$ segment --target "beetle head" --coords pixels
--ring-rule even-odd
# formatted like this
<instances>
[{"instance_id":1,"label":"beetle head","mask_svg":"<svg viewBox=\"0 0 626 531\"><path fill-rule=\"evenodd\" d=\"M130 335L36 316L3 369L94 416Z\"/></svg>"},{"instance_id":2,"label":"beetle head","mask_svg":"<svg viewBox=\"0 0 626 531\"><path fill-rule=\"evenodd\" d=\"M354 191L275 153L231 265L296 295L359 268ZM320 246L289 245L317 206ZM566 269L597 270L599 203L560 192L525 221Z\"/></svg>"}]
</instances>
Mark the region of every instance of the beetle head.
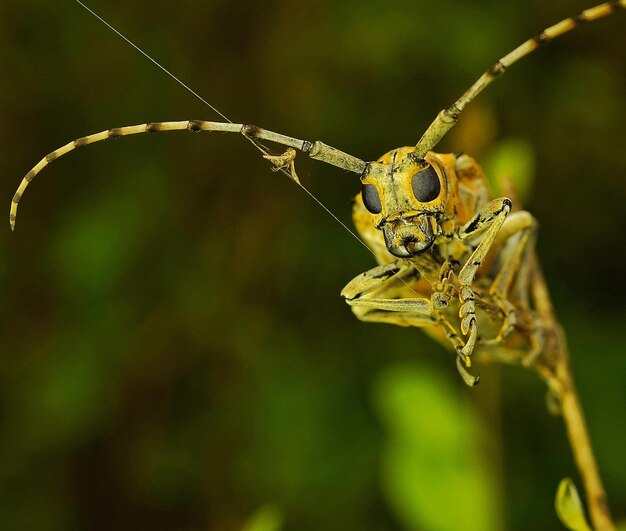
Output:
<instances>
[{"instance_id":1,"label":"beetle head","mask_svg":"<svg viewBox=\"0 0 626 531\"><path fill-rule=\"evenodd\" d=\"M447 184L443 167L433 155L427 154L424 160L412 155L413 147L394 149L367 166L361 178L362 186L361 196L365 207L372 217L372 221L376 228L382 230L387 248L391 254L400 258L407 258L418 255L430 249L441 229L438 222L442 218L446 203L447 193Z\"/></svg>"}]
</instances>

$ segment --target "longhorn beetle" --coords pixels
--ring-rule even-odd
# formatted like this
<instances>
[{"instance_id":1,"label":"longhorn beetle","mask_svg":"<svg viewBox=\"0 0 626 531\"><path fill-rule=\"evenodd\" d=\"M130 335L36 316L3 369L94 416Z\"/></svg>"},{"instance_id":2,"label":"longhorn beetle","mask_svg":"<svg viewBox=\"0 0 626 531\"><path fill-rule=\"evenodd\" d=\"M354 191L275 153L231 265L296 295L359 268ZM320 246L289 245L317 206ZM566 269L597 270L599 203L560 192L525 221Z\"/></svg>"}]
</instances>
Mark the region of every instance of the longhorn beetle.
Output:
<instances>
[{"instance_id":1,"label":"longhorn beetle","mask_svg":"<svg viewBox=\"0 0 626 531\"><path fill-rule=\"evenodd\" d=\"M378 265L353 279L341 292L357 317L364 321L419 327L455 352L457 368L467 385L475 385L479 379L470 372L473 356L524 364L537 370L560 399L566 417L568 404L570 379L559 326L554 318L549 297L534 249L538 224L529 212L518 210L508 197L491 198L482 170L471 156L461 153L443 155L432 150L457 122L464 109L485 88L516 62L550 41L572 30L581 23L594 21L626 7L626 0L611 0L556 23L503 56L490 68L453 104L439 113L415 145L393 149L375 161L368 162L322 142L303 140L252 125L196 120L157 122L114 128L76 139L46 155L23 177L10 206L10 228L15 228L18 206L28 185L49 163L79 147L118 137L147 133L173 131L238 133L254 144L275 169L286 173L299 183L294 161L298 152L359 176L362 190L354 200L353 217L359 236L376 257ZM584 472L588 496L599 503L592 504L592 517L597 528L608 528L598 507L603 496L601 485L595 485ZM288 148L281 154L276 154L264 145L266 141Z\"/></svg>"},{"instance_id":2,"label":"longhorn beetle","mask_svg":"<svg viewBox=\"0 0 626 531\"><path fill-rule=\"evenodd\" d=\"M354 203L353 220L362 239L376 256L379 265L352 280L341 294L360 320L419 327L451 346L457 355L457 366L467 384L474 385L479 381L467 371L473 353L511 357L511 352L518 351L516 358L529 365L541 354L544 344L543 329L553 323L542 323L540 310L549 305L533 249L537 226L532 215L524 211L512 212L512 201L505 197L491 199L482 170L470 156L463 154L441 154L431 151L457 121L466 106L486 87L516 62L548 42L572 30L580 23L594 21L626 7L626 0L613 0L585 10L578 15L558 22L522 44L500 59L489 69L453 104L439 113L415 146L393 149L375 161L368 162L318 141L301 140L252 125L194 120L148 123L110 129L74 140L48 154L25 175L13 198L10 211L11 229L15 227L18 205L29 183L52 161L79 147L127 135L172 131L239 133L252 142L277 169L285 170L299 183L293 162L299 150L312 158L356 174L360 177L362 188ZM276 143L289 148L281 155L274 155L260 141Z\"/></svg>"}]
</instances>

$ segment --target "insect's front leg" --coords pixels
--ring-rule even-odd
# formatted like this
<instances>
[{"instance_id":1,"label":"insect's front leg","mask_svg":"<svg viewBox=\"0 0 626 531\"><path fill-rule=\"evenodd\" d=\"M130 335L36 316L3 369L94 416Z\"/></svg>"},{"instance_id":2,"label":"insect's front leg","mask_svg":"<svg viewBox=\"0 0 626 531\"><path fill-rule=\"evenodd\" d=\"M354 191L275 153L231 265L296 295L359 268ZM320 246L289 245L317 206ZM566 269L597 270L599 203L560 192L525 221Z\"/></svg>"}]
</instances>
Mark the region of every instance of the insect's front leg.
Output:
<instances>
[{"instance_id":1,"label":"insect's front leg","mask_svg":"<svg viewBox=\"0 0 626 531\"><path fill-rule=\"evenodd\" d=\"M461 332L468 337L466 343L458 352L467 366L471 365L470 356L475 346L478 336L478 327L475 314L475 298L472 285L477 272L494 242L511 209L511 201L507 198L499 198L490 202L480 211L459 231L458 235L461 240L470 238L484 231L484 235L461 269L458 276L459 288L459 300L461 304L458 315L461 319Z\"/></svg>"},{"instance_id":2,"label":"insect's front leg","mask_svg":"<svg viewBox=\"0 0 626 531\"><path fill-rule=\"evenodd\" d=\"M437 320L433 314L430 298L420 297L410 284L420 279L420 274L414 267L404 265L400 261L376 267L361 274L348 283L341 293L351 307L355 315L361 320L369 322L382 322L405 326L437 326Z\"/></svg>"},{"instance_id":3,"label":"insect's front leg","mask_svg":"<svg viewBox=\"0 0 626 531\"><path fill-rule=\"evenodd\" d=\"M455 351L460 352L464 344L454 327L447 318L444 312L434 308L430 298L413 296L419 295L410 284L420 279L420 273L412 266L405 266L400 261L375 267L356 277L343 289L341 294L359 319L368 322L388 323L403 326L430 327L439 327L442 334L450 343ZM457 366L463 379L468 385L475 386L480 379L472 375L457 362Z\"/></svg>"}]
</instances>

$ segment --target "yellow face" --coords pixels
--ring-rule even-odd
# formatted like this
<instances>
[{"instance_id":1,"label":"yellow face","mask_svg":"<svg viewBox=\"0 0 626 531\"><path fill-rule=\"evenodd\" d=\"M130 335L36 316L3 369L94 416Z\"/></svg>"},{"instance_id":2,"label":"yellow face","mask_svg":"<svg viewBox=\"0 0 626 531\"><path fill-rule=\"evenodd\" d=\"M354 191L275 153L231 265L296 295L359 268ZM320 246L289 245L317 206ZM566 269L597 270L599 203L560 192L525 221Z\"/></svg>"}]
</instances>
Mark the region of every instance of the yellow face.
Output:
<instances>
[{"instance_id":1,"label":"yellow face","mask_svg":"<svg viewBox=\"0 0 626 531\"><path fill-rule=\"evenodd\" d=\"M447 182L444 167L430 152L425 159L418 159L411 155L414 148L406 147L390 151L375 162L370 164L362 177L362 199L366 208L370 213L375 227L382 230L388 250L394 255L400 258L408 258L424 252L430 248L441 231L439 224L444 212L447 200Z\"/></svg>"}]
</instances>

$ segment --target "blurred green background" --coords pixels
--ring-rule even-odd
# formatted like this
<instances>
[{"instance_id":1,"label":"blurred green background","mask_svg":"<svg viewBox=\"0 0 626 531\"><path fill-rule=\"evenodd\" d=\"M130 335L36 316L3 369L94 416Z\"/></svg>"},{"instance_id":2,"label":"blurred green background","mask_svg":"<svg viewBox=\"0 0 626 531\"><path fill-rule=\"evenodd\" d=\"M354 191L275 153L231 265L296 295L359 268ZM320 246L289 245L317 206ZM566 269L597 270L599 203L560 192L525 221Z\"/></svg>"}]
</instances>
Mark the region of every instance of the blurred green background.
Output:
<instances>
[{"instance_id":1,"label":"blurred green background","mask_svg":"<svg viewBox=\"0 0 626 531\"><path fill-rule=\"evenodd\" d=\"M233 135L188 135L180 133L127 138L86 148L54 163L37 179L22 202L15 235L0 229L1 348L0 355L0 529L53 530L484 530L560 529L551 501L560 478L576 474L562 422L545 411L543 383L518 367L481 367L482 385L470 391L460 380L451 356L417 330L360 323L338 295L345 282L373 265L372 256L291 182L275 172L244 139ZM413 144L440 109L449 104L497 58L544 27L589 6L591 1L389 1L376 0L243 2L186 0L175 2L89 0L89 5L235 121L252 123L301 138L319 139L370 161L393 147ZM470 152L489 169L535 179L525 203L541 222L539 252L572 350L572 362L612 509L618 520L626 519L626 285L624 281L626 201L626 14L584 26L521 62L482 95L438 150ZM22 175L44 154L74 138L104 129L147 121L220 118L72 1L5 0L0 5L0 124L2 195L6 208ZM334 168L298 158L299 177L346 223L359 182Z\"/></svg>"}]
</instances>

